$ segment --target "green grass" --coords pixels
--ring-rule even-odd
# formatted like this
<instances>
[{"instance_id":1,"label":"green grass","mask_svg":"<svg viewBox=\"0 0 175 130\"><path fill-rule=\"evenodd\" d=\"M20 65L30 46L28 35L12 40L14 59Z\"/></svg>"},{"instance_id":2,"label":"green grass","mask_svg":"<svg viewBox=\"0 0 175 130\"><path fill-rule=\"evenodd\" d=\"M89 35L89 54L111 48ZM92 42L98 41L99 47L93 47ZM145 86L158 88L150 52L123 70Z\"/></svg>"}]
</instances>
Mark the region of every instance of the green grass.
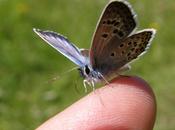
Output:
<instances>
[{"instance_id":1,"label":"green grass","mask_svg":"<svg viewBox=\"0 0 175 130\"><path fill-rule=\"evenodd\" d=\"M74 65L68 60L42 41L32 30L33 27L56 31L66 36L79 47L85 48L89 48L93 32L102 9L106 5L106 0L88 0L84 1L80 0L74 0L70 1L60 0L49 1L45 0L31 1L13 0L9 1L5 0L0 0L0 85L0 130L29 130L35 128L50 117L59 112L77 100L84 96L83 87L81 80L78 76L77 72L73 72L63 76L55 82L47 83L48 80L60 74L73 67ZM154 1L150 0L144 0L140 1L134 0L131 2L134 9L138 16L139 28L137 29L152 28L156 28L158 31L151 47L148 53L138 60L132 65L132 69L128 74L138 75L150 83L155 93L157 100L158 109L157 116L157 120L155 126L155 130L175 130L175 84L174 80L175 76L175 32L174 28L175 22L175 4L174 0L158 0ZM75 90L76 85L75 81L77 81L80 87L78 88L79 92Z\"/></svg>"}]
</instances>

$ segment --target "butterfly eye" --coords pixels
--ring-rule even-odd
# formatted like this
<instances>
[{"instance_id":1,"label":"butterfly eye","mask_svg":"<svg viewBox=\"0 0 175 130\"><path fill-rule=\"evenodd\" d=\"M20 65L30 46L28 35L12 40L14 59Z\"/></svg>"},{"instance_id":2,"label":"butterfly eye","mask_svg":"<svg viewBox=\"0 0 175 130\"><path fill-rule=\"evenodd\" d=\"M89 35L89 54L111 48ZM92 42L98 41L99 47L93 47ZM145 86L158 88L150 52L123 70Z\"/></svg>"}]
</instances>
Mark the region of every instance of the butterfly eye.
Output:
<instances>
[{"instance_id":1,"label":"butterfly eye","mask_svg":"<svg viewBox=\"0 0 175 130\"><path fill-rule=\"evenodd\" d=\"M130 51L127 55L129 57L131 55Z\"/></svg>"},{"instance_id":2,"label":"butterfly eye","mask_svg":"<svg viewBox=\"0 0 175 130\"><path fill-rule=\"evenodd\" d=\"M86 64L85 69L86 70L84 70L87 75L90 73L90 70L88 66Z\"/></svg>"}]
</instances>

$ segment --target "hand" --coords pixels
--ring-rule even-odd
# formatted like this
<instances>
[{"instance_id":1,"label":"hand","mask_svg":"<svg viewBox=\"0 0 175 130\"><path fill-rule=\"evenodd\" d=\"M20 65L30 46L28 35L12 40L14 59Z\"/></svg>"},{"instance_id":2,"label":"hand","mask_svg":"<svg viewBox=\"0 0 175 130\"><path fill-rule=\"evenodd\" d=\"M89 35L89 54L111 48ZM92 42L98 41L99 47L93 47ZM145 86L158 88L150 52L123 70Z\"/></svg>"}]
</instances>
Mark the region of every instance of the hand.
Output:
<instances>
[{"instance_id":1,"label":"hand","mask_svg":"<svg viewBox=\"0 0 175 130\"><path fill-rule=\"evenodd\" d=\"M156 103L154 95L152 90L148 84L140 78L136 77L125 76L121 76L113 80L110 84L106 86L96 90L72 105L62 112L53 117L40 126L37 130L152 130L154 125L156 113Z\"/></svg>"}]
</instances>

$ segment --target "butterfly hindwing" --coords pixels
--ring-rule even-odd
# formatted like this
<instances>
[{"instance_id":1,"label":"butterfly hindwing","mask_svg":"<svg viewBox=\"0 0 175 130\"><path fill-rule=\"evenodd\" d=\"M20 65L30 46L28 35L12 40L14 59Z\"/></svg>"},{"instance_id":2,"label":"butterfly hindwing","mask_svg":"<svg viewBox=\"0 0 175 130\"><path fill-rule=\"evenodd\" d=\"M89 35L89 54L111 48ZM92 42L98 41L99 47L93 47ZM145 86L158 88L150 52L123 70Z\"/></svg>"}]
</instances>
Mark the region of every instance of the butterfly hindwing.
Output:
<instances>
[{"instance_id":1,"label":"butterfly hindwing","mask_svg":"<svg viewBox=\"0 0 175 130\"><path fill-rule=\"evenodd\" d=\"M139 56L146 52L149 47L151 42L154 37L156 31L153 29L146 29L141 31L140 31L135 34L134 34L127 38L122 42L121 43L119 47L117 48L116 53L119 52L117 53L126 60L123 61L129 62L135 59Z\"/></svg>"},{"instance_id":2,"label":"butterfly hindwing","mask_svg":"<svg viewBox=\"0 0 175 130\"><path fill-rule=\"evenodd\" d=\"M99 69L98 69L102 74L107 75L110 73L115 72L116 72L122 67L138 57L144 53L148 48L153 37L154 37L155 31L154 29L146 29L130 36L122 41L121 43L117 44L115 44L115 39L110 41L110 46L106 46L103 52L103 56L105 57L100 57L99 65Z\"/></svg>"}]
</instances>

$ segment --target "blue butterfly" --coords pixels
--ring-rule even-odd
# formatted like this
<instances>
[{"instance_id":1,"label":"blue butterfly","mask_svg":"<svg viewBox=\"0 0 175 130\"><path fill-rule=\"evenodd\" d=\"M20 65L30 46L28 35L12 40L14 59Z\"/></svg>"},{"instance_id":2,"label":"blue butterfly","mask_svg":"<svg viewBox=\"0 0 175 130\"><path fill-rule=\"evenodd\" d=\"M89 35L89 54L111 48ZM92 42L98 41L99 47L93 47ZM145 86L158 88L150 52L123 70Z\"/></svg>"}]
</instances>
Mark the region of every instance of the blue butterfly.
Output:
<instances>
[{"instance_id":1,"label":"blue butterfly","mask_svg":"<svg viewBox=\"0 0 175 130\"><path fill-rule=\"evenodd\" d=\"M93 37L92 44L90 50L83 49L79 49L65 37L55 32L51 31L43 31L39 29L33 29L35 33L39 35L42 39L66 57L77 65L81 74L84 78L84 85L86 89L86 83L94 87L95 82L104 81L108 83L108 79L115 77L121 72L130 69L129 63L147 51L155 33L155 29L145 29L141 31L134 33L134 30L136 27L135 13L128 2L118 1L112 1L106 6L97 25L96 30Z\"/></svg>"}]
</instances>

